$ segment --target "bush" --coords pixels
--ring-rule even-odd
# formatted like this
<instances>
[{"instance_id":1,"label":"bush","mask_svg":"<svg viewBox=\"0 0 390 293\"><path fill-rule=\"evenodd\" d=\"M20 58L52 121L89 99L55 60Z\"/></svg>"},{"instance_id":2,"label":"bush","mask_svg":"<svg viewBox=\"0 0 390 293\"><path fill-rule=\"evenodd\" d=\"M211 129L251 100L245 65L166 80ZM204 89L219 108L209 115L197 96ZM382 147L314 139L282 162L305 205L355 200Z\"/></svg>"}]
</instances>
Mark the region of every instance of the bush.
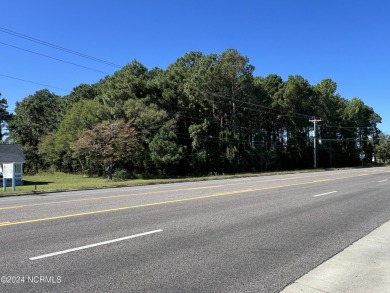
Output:
<instances>
[{"instance_id":1,"label":"bush","mask_svg":"<svg viewBox=\"0 0 390 293\"><path fill-rule=\"evenodd\" d=\"M123 181L127 180L131 178L131 176L127 171L123 169L119 169L114 172L112 177L113 181Z\"/></svg>"},{"instance_id":2,"label":"bush","mask_svg":"<svg viewBox=\"0 0 390 293\"><path fill-rule=\"evenodd\" d=\"M167 178L163 176L157 176L157 175L146 172L147 173L138 174L138 173L133 175L134 180L135 179L146 180L152 179L156 179Z\"/></svg>"}]
</instances>

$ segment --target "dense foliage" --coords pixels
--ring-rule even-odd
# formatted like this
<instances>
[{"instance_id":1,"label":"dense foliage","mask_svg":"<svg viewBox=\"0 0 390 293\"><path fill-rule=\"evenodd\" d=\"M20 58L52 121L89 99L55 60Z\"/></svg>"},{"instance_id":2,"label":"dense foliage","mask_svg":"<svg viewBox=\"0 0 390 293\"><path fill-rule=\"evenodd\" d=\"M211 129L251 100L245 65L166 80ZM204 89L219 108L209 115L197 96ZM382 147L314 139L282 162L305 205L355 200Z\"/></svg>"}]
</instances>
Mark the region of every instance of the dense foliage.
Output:
<instances>
[{"instance_id":1,"label":"dense foliage","mask_svg":"<svg viewBox=\"0 0 390 293\"><path fill-rule=\"evenodd\" d=\"M8 106L8 103L6 99L1 97L1 92L0 95L0 143L2 142L7 134L5 131L6 128L8 123L12 118L12 114L7 110Z\"/></svg>"},{"instance_id":2,"label":"dense foliage","mask_svg":"<svg viewBox=\"0 0 390 293\"><path fill-rule=\"evenodd\" d=\"M359 98L345 99L338 94L336 83L328 78L313 86L301 76L290 76L284 82L280 76L273 74L266 77L254 76L254 68L247 57L240 55L234 48L219 54L205 55L199 52L191 52L178 59L165 70L155 68L150 70L136 60L94 85L79 84L68 96L60 97L46 90L39 91L16 105L15 115L9 125L13 142L22 144L27 157L27 169L32 172L50 168L67 172L86 172L96 174L111 173L117 170L133 173L179 175L260 171L287 169L312 168L314 159L313 138L314 127L310 119L322 119L317 125L317 147L318 167L340 167L360 164L359 155L365 152L365 161L371 161L380 131L376 128L381 119L372 108L364 104Z\"/></svg>"}]
</instances>

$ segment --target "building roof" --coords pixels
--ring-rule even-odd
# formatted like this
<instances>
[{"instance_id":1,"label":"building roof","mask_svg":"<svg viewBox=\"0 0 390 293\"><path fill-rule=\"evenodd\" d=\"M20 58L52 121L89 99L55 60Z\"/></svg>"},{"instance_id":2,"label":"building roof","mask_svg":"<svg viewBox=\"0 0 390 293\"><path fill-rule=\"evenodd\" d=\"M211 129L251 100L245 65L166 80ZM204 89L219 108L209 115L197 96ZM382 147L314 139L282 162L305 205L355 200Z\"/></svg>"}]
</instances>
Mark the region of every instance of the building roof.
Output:
<instances>
[{"instance_id":1,"label":"building roof","mask_svg":"<svg viewBox=\"0 0 390 293\"><path fill-rule=\"evenodd\" d=\"M0 164L5 163L23 163L25 162L25 158L22 150L20 145L14 144L0 144Z\"/></svg>"}]
</instances>

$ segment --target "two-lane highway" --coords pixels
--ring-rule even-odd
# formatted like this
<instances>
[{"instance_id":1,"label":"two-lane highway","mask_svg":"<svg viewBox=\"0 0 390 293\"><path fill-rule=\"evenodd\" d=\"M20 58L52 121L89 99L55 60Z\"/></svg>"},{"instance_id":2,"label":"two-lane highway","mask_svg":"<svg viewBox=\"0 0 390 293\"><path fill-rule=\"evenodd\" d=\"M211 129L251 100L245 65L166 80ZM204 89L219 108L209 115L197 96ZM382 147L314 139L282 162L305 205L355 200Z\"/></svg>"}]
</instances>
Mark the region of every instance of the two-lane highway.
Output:
<instances>
[{"instance_id":1,"label":"two-lane highway","mask_svg":"<svg viewBox=\"0 0 390 293\"><path fill-rule=\"evenodd\" d=\"M390 219L390 168L379 168L346 170L243 178L125 188L107 189L40 195L0 198L0 292L260 292L278 292L287 285L377 227Z\"/></svg>"}]
</instances>

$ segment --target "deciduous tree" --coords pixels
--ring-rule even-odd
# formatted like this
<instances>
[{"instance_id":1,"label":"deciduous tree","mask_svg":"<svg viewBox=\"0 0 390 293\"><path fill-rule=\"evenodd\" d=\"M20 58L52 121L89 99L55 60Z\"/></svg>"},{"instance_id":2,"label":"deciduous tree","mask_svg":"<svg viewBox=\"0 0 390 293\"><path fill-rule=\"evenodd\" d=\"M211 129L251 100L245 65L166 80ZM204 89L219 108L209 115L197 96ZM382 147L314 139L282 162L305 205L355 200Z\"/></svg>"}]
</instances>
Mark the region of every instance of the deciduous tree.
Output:
<instances>
[{"instance_id":1,"label":"deciduous tree","mask_svg":"<svg viewBox=\"0 0 390 293\"><path fill-rule=\"evenodd\" d=\"M139 146L137 138L137 131L129 124L122 120L113 122L105 121L96 125L91 130L86 130L79 135L77 140L74 144L73 148L77 151L79 156L84 156L87 162L92 166L99 167L101 172L107 173L109 179L112 179L112 171L115 164L123 160L129 160L133 156Z\"/></svg>"}]
</instances>

